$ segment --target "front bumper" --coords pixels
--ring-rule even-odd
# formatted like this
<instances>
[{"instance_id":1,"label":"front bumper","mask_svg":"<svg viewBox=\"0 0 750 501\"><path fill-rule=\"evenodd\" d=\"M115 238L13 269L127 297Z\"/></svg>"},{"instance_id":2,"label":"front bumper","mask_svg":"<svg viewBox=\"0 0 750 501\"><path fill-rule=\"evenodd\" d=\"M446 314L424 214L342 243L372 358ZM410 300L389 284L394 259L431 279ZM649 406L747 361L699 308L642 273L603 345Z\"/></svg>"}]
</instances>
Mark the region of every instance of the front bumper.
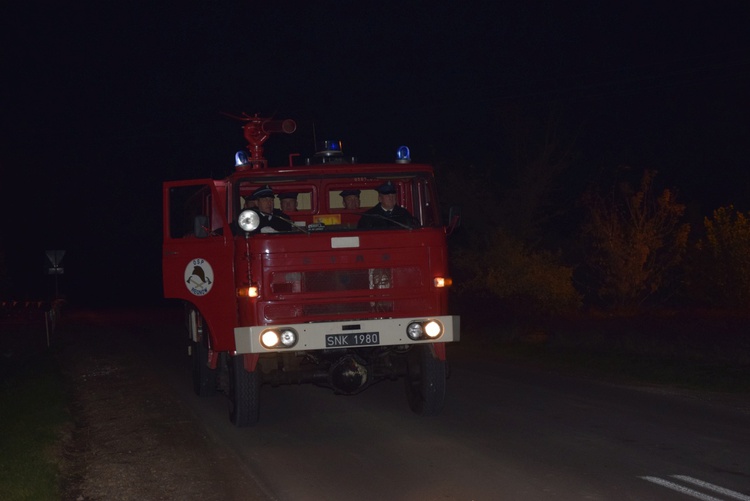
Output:
<instances>
[{"instance_id":1,"label":"front bumper","mask_svg":"<svg viewBox=\"0 0 750 501\"><path fill-rule=\"evenodd\" d=\"M325 322L239 327L234 329L236 354L304 351L330 349L326 344L326 335L343 334L378 333L379 342L376 346L407 345L441 342L460 341L460 316L445 316L429 317L430 320L436 320L444 326L442 335L434 339L414 341L407 336L406 329L411 322L427 319L418 317ZM282 329L290 328L295 330L298 334L298 341L292 348L276 349L265 348L260 341L261 334L268 329ZM362 347L354 344L353 348ZM346 348L344 345L335 348Z\"/></svg>"}]
</instances>

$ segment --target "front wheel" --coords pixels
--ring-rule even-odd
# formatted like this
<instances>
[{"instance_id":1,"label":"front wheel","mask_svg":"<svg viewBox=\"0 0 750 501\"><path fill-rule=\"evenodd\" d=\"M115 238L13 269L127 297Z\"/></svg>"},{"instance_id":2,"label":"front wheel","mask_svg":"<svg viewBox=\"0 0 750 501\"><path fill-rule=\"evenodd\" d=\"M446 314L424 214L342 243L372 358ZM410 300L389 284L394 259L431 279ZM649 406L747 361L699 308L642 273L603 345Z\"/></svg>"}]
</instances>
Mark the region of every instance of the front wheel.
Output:
<instances>
[{"instance_id":1,"label":"front wheel","mask_svg":"<svg viewBox=\"0 0 750 501\"><path fill-rule=\"evenodd\" d=\"M418 415L429 416L439 414L444 405L446 385L446 362L436 357L432 344L414 345L407 356L407 371L405 379L407 397L411 410Z\"/></svg>"},{"instance_id":2,"label":"front wheel","mask_svg":"<svg viewBox=\"0 0 750 501\"><path fill-rule=\"evenodd\" d=\"M259 400L261 381L261 375L258 370L251 372L245 371L243 356L239 355L230 358L229 363L229 407L230 419L233 424L239 427L251 426L257 423L259 419Z\"/></svg>"}]
</instances>

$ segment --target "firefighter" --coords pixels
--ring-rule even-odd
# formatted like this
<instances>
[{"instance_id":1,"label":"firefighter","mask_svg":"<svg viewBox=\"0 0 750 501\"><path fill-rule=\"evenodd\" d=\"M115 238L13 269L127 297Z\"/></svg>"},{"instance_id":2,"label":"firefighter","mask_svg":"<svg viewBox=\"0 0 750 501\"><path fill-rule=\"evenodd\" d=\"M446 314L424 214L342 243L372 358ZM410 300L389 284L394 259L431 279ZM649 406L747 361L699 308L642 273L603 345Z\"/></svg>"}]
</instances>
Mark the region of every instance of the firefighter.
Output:
<instances>
[{"instance_id":1,"label":"firefighter","mask_svg":"<svg viewBox=\"0 0 750 501\"><path fill-rule=\"evenodd\" d=\"M348 210L356 210L360 208L360 195L361 191L357 189L348 189L340 192L340 196L341 196L343 200L344 208Z\"/></svg>"},{"instance_id":2,"label":"firefighter","mask_svg":"<svg viewBox=\"0 0 750 501\"><path fill-rule=\"evenodd\" d=\"M286 192L278 195L281 211L285 213L292 212L296 212L298 209L297 192Z\"/></svg>"},{"instance_id":3,"label":"firefighter","mask_svg":"<svg viewBox=\"0 0 750 501\"><path fill-rule=\"evenodd\" d=\"M254 191L251 196L251 200L256 201L258 207L250 209L258 212L260 219L260 224L257 230L263 233L282 231L291 231L292 227L291 221L288 215L282 211L274 208L274 193L272 189L269 185L264 185Z\"/></svg>"},{"instance_id":4,"label":"firefighter","mask_svg":"<svg viewBox=\"0 0 750 501\"><path fill-rule=\"evenodd\" d=\"M245 209L249 209L256 208L257 206L257 201L253 199L251 195L247 195L249 196L244 197L244 204L243 208Z\"/></svg>"},{"instance_id":5,"label":"firefighter","mask_svg":"<svg viewBox=\"0 0 750 501\"><path fill-rule=\"evenodd\" d=\"M362 214L357 227L361 229L376 228L413 227L417 226L416 220L412 216L407 209L396 204L397 193L396 186L389 181L377 187L379 203Z\"/></svg>"}]
</instances>

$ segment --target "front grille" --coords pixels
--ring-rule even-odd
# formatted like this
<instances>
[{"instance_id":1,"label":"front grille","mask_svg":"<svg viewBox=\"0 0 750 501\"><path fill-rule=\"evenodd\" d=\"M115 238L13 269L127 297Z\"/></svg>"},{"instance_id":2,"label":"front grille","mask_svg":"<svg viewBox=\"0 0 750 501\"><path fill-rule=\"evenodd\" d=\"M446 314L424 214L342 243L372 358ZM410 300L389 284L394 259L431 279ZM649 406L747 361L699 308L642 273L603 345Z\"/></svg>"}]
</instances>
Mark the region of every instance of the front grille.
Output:
<instances>
[{"instance_id":1,"label":"front grille","mask_svg":"<svg viewBox=\"0 0 750 501\"><path fill-rule=\"evenodd\" d=\"M363 318L383 316L396 316L401 313L420 311L424 314L434 314L432 301L426 297L425 280L419 268L414 266L387 268L359 268L294 272L276 271L270 273L270 291L274 299L262 306L262 314L267 322L293 322L353 318Z\"/></svg>"},{"instance_id":2,"label":"front grille","mask_svg":"<svg viewBox=\"0 0 750 501\"><path fill-rule=\"evenodd\" d=\"M295 272L281 271L272 273L270 287L272 294L318 293L344 291L361 291L379 289L395 289L420 287L424 284L418 267L397 267L395 268L372 268Z\"/></svg>"},{"instance_id":3,"label":"front grille","mask_svg":"<svg viewBox=\"0 0 750 501\"><path fill-rule=\"evenodd\" d=\"M310 302L293 302L289 301L265 304L263 308L263 316L268 323L278 323L282 322L295 323L310 321L369 318L389 316L415 315L417 311L421 315L434 315L439 314L429 300L422 298L411 298L407 299L396 299L392 301Z\"/></svg>"}]
</instances>

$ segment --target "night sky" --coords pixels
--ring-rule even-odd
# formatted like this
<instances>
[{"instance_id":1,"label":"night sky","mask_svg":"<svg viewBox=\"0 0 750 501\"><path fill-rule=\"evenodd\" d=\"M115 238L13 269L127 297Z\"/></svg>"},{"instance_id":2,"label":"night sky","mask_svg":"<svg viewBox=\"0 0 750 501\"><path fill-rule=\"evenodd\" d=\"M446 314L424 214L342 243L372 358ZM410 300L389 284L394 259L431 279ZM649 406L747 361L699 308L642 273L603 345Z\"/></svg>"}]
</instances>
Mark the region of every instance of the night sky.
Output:
<instances>
[{"instance_id":1,"label":"night sky","mask_svg":"<svg viewBox=\"0 0 750 501\"><path fill-rule=\"evenodd\" d=\"M61 289L73 300L109 297L131 302L158 300L161 294L161 181L228 175L235 151L244 148L240 125L222 113L257 113L298 120L301 133L278 142L308 156L314 151L309 124L315 123L317 139L340 139L360 160L388 160L400 144L408 144L416 161L436 162L449 158L487 167L495 181L503 178L509 157L503 121L512 112L537 121L557 109L567 136L575 137L576 160L570 176L585 179L618 165L658 169L662 184L679 187L681 199L700 215L733 202L741 211L750 209L750 2L617 2L362 2L239 2L219 0L167 2L31 2L15 2L2 8L3 138L0 159L4 230L0 243L14 285L11 292L23 298L47 295L52 280L44 274L46 249L66 249ZM265 145L271 154L276 137Z\"/></svg>"}]
</instances>

